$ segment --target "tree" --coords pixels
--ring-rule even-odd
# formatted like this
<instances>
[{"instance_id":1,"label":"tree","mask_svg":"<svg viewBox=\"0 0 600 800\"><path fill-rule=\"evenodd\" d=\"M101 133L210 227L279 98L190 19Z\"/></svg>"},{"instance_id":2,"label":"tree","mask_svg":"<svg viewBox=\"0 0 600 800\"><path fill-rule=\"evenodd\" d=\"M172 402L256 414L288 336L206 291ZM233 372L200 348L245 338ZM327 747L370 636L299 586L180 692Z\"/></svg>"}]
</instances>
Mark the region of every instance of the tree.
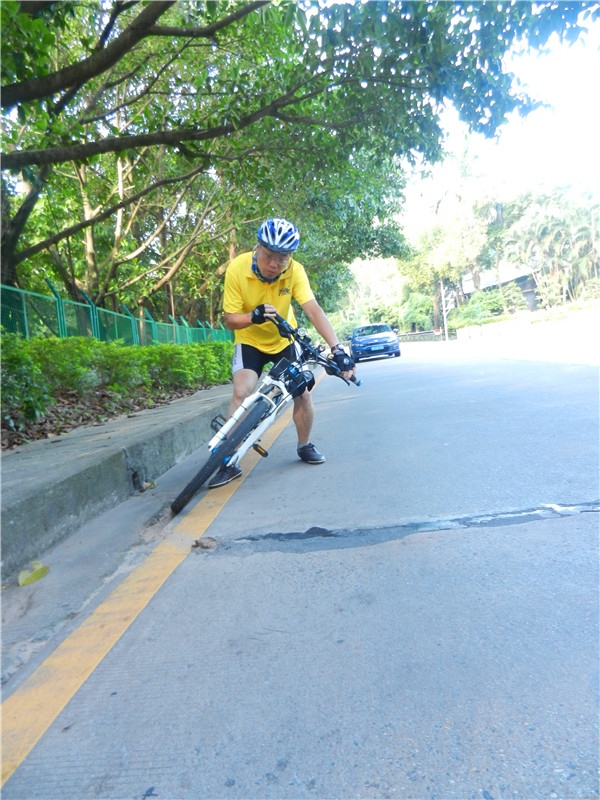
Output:
<instances>
[{"instance_id":1,"label":"tree","mask_svg":"<svg viewBox=\"0 0 600 800\"><path fill-rule=\"evenodd\" d=\"M385 189L378 211L383 212L392 195L389 168L398 157L437 159L442 153L441 104L450 99L473 129L492 134L510 110L532 108L530 99L515 94L500 61L515 40L526 35L534 46L542 46L553 31L571 38L579 33L578 17L588 3L495 4L378 2L334 5L288 2L174 2L19 3L9 0L2 3L2 104L4 115L2 281L16 286L24 275L54 270L73 294L90 288L100 302L123 300L132 286L139 287L138 304L170 285L186 264L210 261L213 277L238 245L238 235L273 207L294 208L290 198L314 176L326 205L339 211L339 250L356 255L378 236L380 252L402 243L371 202L361 203L363 184L350 185L347 176L356 172L355 162L370 164L367 187ZM206 269L185 290L194 292L211 283ZM361 221L356 231L342 227L342 208L351 222ZM308 229L321 218L304 211ZM340 179L347 195L341 199L335 185Z\"/></svg>"},{"instance_id":2,"label":"tree","mask_svg":"<svg viewBox=\"0 0 600 800\"><path fill-rule=\"evenodd\" d=\"M521 216L505 231L504 248L507 259L526 268L534 278L542 305L549 306L573 300L581 294L587 282L597 276L600 265L594 222L600 211L598 204L594 205L590 198L574 198L565 189L560 189L549 195L525 198L527 204Z\"/></svg>"},{"instance_id":3,"label":"tree","mask_svg":"<svg viewBox=\"0 0 600 800\"><path fill-rule=\"evenodd\" d=\"M416 292L411 292L407 300L402 309L402 322L404 329L413 332L431 330L434 324L434 308L431 296L426 295Z\"/></svg>"}]
</instances>

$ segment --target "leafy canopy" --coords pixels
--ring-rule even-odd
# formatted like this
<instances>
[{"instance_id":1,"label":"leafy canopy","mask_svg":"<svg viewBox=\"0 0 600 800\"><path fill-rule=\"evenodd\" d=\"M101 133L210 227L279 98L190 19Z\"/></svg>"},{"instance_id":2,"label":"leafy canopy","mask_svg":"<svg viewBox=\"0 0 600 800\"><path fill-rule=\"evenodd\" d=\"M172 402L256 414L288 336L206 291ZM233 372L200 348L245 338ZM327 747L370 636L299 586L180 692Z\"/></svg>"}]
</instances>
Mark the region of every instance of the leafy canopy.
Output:
<instances>
[{"instance_id":1,"label":"leafy canopy","mask_svg":"<svg viewBox=\"0 0 600 800\"><path fill-rule=\"evenodd\" d=\"M162 0L145 3L117 1L21 3L7 0L1 4L2 22L3 194L2 281L13 284L34 283L49 275L62 282L74 298L84 288L99 302L135 302L160 311L167 287L185 314L212 313L219 302L219 279L230 254L251 243L258 219L272 213L295 218L302 225L306 260L319 259L335 272L358 254L401 255L405 247L401 234L389 221L401 200L402 176L398 168L401 159L435 161L444 152L439 113L445 102L452 102L472 129L493 135L509 111L531 109L533 101L517 92L502 66L502 57L521 38L540 48L554 32L571 39L579 34L581 13L597 14L597 3L454 2L253 2Z\"/></svg>"}]
</instances>

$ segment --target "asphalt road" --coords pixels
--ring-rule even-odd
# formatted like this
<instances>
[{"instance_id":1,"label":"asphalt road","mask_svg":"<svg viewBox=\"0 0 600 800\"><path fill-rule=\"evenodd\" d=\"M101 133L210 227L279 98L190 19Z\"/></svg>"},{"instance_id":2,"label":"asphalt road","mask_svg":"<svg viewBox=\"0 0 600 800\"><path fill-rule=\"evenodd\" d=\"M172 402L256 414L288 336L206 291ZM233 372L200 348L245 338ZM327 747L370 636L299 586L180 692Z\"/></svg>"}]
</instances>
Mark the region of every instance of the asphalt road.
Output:
<instances>
[{"instance_id":1,"label":"asphalt road","mask_svg":"<svg viewBox=\"0 0 600 800\"><path fill-rule=\"evenodd\" d=\"M64 640L65 658L46 665L37 703L14 707L30 727L43 718L51 685L58 699L56 717L40 727L38 741L18 759L3 789L3 799L232 798L597 798L598 788L598 368L591 365L449 356L439 349L360 364L360 389L325 377L316 388L317 414L313 440L328 458L323 466L307 466L296 460L294 429L288 424L264 458L235 485L202 496L183 518L167 525L152 558L141 558L129 586L93 624L78 627ZM83 678L72 665L92 659ZM198 536L208 547L190 547Z\"/></svg>"}]
</instances>

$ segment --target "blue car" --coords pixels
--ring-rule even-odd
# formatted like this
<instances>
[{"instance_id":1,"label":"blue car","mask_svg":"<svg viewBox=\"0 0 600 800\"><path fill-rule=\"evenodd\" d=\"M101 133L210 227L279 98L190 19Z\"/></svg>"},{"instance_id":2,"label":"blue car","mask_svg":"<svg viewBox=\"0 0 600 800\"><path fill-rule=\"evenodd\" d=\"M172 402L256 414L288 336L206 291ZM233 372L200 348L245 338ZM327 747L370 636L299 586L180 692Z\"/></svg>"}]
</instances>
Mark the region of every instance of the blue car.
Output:
<instances>
[{"instance_id":1,"label":"blue car","mask_svg":"<svg viewBox=\"0 0 600 800\"><path fill-rule=\"evenodd\" d=\"M350 347L352 359L357 362L363 359L386 355L396 357L400 356L399 338L389 325L380 323L361 326L354 329L350 342Z\"/></svg>"}]
</instances>

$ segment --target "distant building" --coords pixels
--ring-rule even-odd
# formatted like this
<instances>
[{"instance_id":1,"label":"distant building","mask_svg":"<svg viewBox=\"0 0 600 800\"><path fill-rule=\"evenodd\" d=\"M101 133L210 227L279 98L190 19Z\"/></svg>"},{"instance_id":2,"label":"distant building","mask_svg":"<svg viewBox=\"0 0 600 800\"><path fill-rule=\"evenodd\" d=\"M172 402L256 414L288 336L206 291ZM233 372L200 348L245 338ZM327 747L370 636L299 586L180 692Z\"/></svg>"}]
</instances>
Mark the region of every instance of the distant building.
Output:
<instances>
[{"instance_id":1,"label":"distant building","mask_svg":"<svg viewBox=\"0 0 600 800\"><path fill-rule=\"evenodd\" d=\"M512 282L518 285L527 303L528 309L533 311L537 308L536 285L530 269L524 266L518 266L502 261L497 269L480 271L480 289L494 288ZM470 296L475 290L473 277L471 273L466 273L462 280L462 290L466 297Z\"/></svg>"}]
</instances>

